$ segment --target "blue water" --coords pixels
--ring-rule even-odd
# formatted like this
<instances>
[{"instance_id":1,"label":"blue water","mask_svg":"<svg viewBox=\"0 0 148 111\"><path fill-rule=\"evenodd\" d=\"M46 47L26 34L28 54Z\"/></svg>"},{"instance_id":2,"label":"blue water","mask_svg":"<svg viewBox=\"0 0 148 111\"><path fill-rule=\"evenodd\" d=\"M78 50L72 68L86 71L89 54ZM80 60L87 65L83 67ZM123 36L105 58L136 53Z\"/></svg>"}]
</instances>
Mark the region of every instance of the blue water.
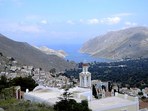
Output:
<instances>
[{"instance_id":1,"label":"blue water","mask_svg":"<svg viewBox=\"0 0 148 111\"><path fill-rule=\"evenodd\" d=\"M68 55L65 59L67 60L74 61L78 63L79 62L85 62L83 61L88 62L95 62L93 61L102 62L107 62L110 60L100 58L96 58L89 56L91 55L80 53L79 51L81 47L81 45L48 45L48 47L56 50L64 50Z\"/></svg>"}]
</instances>

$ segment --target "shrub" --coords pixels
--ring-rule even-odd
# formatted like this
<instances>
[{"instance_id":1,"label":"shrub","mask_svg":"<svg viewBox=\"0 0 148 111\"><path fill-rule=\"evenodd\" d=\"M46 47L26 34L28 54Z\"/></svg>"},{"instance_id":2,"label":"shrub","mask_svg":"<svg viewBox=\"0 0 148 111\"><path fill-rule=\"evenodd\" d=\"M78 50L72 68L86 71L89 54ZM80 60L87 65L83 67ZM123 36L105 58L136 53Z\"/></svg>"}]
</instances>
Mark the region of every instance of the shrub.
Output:
<instances>
[{"instance_id":1,"label":"shrub","mask_svg":"<svg viewBox=\"0 0 148 111\"><path fill-rule=\"evenodd\" d=\"M85 100L84 99L81 103L77 103L74 99L66 99L62 100L58 102L54 105L54 109L57 111L91 111L88 107L88 102Z\"/></svg>"},{"instance_id":2,"label":"shrub","mask_svg":"<svg viewBox=\"0 0 148 111\"><path fill-rule=\"evenodd\" d=\"M40 105L42 104L38 105L37 103L33 103L26 101L20 100L14 99L16 98L12 98L10 99L4 100L0 99L0 107L2 108L6 111L54 111L52 107L48 107L44 105Z\"/></svg>"}]
</instances>

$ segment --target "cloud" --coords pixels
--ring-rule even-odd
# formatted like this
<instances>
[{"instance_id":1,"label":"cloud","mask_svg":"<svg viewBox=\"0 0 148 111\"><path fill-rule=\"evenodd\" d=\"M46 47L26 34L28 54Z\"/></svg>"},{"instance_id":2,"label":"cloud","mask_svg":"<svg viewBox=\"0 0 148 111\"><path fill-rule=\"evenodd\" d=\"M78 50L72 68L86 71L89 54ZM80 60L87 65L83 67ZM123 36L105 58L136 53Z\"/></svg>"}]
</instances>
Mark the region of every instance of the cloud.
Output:
<instances>
[{"instance_id":1,"label":"cloud","mask_svg":"<svg viewBox=\"0 0 148 111\"><path fill-rule=\"evenodd\" d=\"M86 19L88 20L80 19L79 21L80 23L87 24L93 24L91 25L99 24L99 19L93 18L91 19Z\"/></svg>"},{"instance_id":2,"label":"cloud","mask_svg":"<svg viewBox=\"0 0 148 111\"><path fill-rule=\"evenodd\" d=\"M17 24L15 28L16 28L16 32L17 30L20 31L30 33L41 33L45 31L38 26L36 25L21 25Z\"/></svg>"},{"instance_id":3,"label":"cloud","mask_svg":"<svg viewBox=\"0 0 148 111\"><path fill-rule=\"evenodd\" d=\"M85 24L86 23L84 19L80 19L79 21L80 23L84 23Z\"/></svg>"},{"instance_id":4,"label":"cloud","mask_svg":"<svg viewBox=\"0 0 148 111\"><path fill-rule=\"evenodd\" d=\"M88 20L88 24L98 24L99 23L99 19L93 18L95 19L90 19Z\"/></svg>"},{"instance_id":5,"label":"cloud","mask_svg":"<svg viewBox=\"0 0 148 111\"><path fill-rule=\"evenodd\" d=\"M47 24L49 22L46 20L41 20L42 25L43 24Z\"/></svg>"},{"instance_id":6,"label":"cloud","mask_svg":"<svg viewBox=\"0 0 148 111\"><path fill-rule=\"evenodd\" d=\"M133 27L139 25L137 23L133 22L131 22L127 21L126 23L125 21L125 25L126 29L128 27Z\"/></svg>"},{"instance_id":7,"label":"cloud","mask_svg":"<svg viewBox=\"0 0 148 111\"><path fill-rule=\"evenodd\" d=\"M119 17L107 17L109 18L105 18L101 20L103 24L104 23L110 25L114 24L118 24L121 20L121 18Z\"/></svg>"},{"instance_id":8,"label":"cloud","mask_svg":"<svg viewBox=\"0 0 148 111\"><path fill-rule=\"evenodd\" d=\"M114 25L120 23L123 18L124 20L124 17L130 16L134 14L130 13L124 12L125 13L120 13L112 15L113 16L103 18L99 18L85 19L80 19L79 22L84 24L88 24L92 25L99 24ZM129 24L132 25L136 25L134 24Z\"/></svg>"},{"instance_id":9,"label":"cloud","mask_svg":"<svg viewBox=\"0 0 148 111\"><path fill-rule=\"evenodd\" d=\"M122 17L134 15L131 13L119 13L112 16L115 16Z\"/></svg>"},{"instance_id":10,"label":"cloud","mask_svg":"<svg viewBox=\"0 0 148 111\"><path fill-rule=\"evenodd\" d=\"M7 23L9 22L5 23L7 22L3 23L5 22L1 23L0 29L6 32L21 33L35 33L40 34L38 33L43 33L46 31L38 25L33 24L29 24L17 23L9 23L11 22Z\"/></svg>"},{"instance_id":11,"label":"cloud","mask_svg":"<svg viewBox=\"0 0 148 111\"><path fill-rule=\"evenodd\" d=\"M75 24L72 20L68 20L67 23L69 24L73 24L71 25Z\"/></svg>"},{"instance_id":12,"label":"cloud","mask_svg":"<svg viewBox=\"0 0 148 111\"><path fill-rule=\"evenodd\" d=\"M36 25L36 23L41 24L45 24L43 25L48 24L48 19L38 15L28 15L23 18L25 18L25 22L31 23L35 23Z\"/></svg>"},{"instance_id":13,"label":"cloud","mask_svg":"<svg viewBox=\"0 0 148 111\"><path fill-rule=\"evenodd\" d=\"M109 17L100 19L95 18L84 20L85 19L80 19L80 23L87 24L105 24L109 25L118 24L121 20L121 18L119 17Z\"/></svg>"}]
</instances>

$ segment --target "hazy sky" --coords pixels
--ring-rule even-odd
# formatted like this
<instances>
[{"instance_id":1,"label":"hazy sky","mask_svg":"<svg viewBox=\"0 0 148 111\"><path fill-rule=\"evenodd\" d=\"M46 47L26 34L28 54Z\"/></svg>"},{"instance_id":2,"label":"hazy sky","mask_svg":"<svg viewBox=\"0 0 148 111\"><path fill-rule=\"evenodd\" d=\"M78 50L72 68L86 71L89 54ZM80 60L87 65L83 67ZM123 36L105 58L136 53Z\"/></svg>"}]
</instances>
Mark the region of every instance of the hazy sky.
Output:
<instances>
[{"instance_id":1,"label":"hazy sky","mask_svg":"<svg viewBox=\"0 0 148 111\"><path fill-rule=\"evenodd\" d=\"M0 33L5 35L14 40L27 42L33 45L37 45L60 44L79 44L83 43L89 39L112 30L117 30L122 29L127 27L138 26L148 26L148 0L0 0Z\"/></svg>"}]
</instances>

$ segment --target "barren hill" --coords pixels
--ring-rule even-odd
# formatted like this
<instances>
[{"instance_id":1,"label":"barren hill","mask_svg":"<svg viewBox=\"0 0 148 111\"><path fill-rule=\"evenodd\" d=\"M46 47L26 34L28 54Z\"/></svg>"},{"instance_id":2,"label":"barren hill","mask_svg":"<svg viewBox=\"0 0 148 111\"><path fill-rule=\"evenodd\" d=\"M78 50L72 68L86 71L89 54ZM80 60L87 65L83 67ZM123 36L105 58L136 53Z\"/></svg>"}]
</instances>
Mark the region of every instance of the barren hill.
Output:
<instances>
[{"instance_id":1,"label":"barren hill","mask_svg":"<svg viewBox=\"0 0 148 111\"><path fill-rule=\"evenodd\" d=\"M122 30L109 32L106 34L101 36L95 37L96 38L90 40L86 42L80 50L83 53L87 53L95 57L104 58L115 59L132 58L140 58L138 57L147 58L148 56L148 28L146 27L132 27L134 28L130 28Z\"/></svg>"},{"instance_id":2,"label":"barren hill","mask_svg":"<svg viewBox=\"0 0 148 111\"><path fill-rule=\"evenodd\" d=\"M42 68L46 70L49 70L53 68L56 68L57 71L64 71L65 69L69 69L75 67L75 64L73 63L68 62L65 60L57 56L53 55L48 55L44 53L36 48L28 44L29 43L18 42L10 39L1 34L0 35L0 52L4 53L3 54L14 58L21 63L27 65L33 65L34 67L38 67Z\"/></svg>"}]
</instances>

